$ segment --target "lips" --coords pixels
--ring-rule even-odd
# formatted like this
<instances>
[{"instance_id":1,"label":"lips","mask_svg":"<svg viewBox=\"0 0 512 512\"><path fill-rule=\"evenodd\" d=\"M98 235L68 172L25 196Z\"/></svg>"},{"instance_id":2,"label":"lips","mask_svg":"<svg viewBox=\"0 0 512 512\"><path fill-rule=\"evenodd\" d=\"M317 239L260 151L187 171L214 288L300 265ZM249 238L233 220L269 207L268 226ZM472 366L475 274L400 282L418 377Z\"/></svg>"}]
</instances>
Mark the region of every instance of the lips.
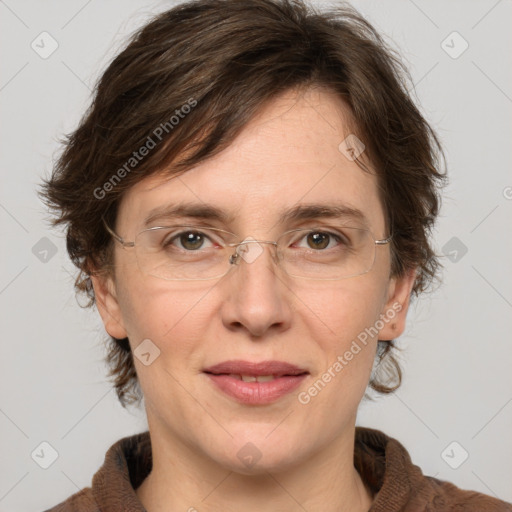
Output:
<instances>
[{"instance_id":1,"label":"lips","mask_svg":"<svg viewBox=\"0 0 512 512\"><path fill-rule=\"evenodd\" d=\"M253 376L258 377L258 376L273 375L278 377L285 376L293 376L308 373L306 370L294 365L285 362L277 361L252 362L239 360L232 360L217 364L205 369L205 372L217 375L224 374L233 374Z\"/></svg>"},{"instance_id":2,"label":"lips","mask_svg":"<svg viewBox=\"0 0 512 512\"><path fill-rule=\"evenodd\" d=\"M243 404L261 405L271 403L296 389L309 373L304 369L286 362L276 361L255 362L236 360L230 360L205 368L204 372L217 389Z\"/></svg>"}]
</instances>

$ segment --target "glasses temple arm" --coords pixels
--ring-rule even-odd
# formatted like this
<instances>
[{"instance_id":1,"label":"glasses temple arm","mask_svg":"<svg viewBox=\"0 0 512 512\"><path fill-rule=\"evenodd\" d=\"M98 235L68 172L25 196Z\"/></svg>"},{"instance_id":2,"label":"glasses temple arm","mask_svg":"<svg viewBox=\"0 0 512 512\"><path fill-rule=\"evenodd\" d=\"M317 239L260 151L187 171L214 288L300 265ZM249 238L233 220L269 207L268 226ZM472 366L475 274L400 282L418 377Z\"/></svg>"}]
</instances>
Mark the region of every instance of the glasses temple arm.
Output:
<instances>
[{"instance_id":1,"label":"glasses temple arm","mask_svg":"<svg viewBox=\"0 0 512 512\"><path fill-rule=\"evenodd\" d=\"M130 242L126 241L121 237L114 232L108 225L104 219L102 219L105 228L110 235L124 247L132 247L136 244L134 242Z\"/></svg>"},{"instance_id":2,"label":"glasses temple arm","mask_svg":"<svg viewBox=\"0 0 512 512\"><path fill-rule=\"evenodd\" d=\"M391 234L388 238L379 240L375 240L375 244L378 245L385 245L389 243L392 239L392 235Z\"/></svg>"}]
</instances>

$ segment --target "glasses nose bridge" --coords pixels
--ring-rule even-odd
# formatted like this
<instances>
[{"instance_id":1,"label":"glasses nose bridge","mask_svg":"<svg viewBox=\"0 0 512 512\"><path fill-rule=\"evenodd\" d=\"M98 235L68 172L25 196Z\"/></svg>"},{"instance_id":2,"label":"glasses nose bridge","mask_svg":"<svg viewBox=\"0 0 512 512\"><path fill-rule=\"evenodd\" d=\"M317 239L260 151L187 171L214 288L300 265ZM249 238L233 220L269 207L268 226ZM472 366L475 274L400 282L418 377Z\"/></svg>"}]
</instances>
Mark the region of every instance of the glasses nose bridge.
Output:
<instances>
[{"instance_id":1,"label":"glasses nose bridge","mask_svg":"<svg viewBox=\"0 0 512 512\"><path fill-rule=\"evenodd\" d=\"M279 248L278 241L260 240L247 238L242 241L237 243L230 244L228 245L234 249L234 253L230 256L229 261L230 264L238 264L240 260L241 253L247 252L246 246L251 243L273 245L276 249L277 252ZM247 262L251 262L255 260L253 260ZM241 257L245 260L246 258Z\"/></svg>"}]
</instances>

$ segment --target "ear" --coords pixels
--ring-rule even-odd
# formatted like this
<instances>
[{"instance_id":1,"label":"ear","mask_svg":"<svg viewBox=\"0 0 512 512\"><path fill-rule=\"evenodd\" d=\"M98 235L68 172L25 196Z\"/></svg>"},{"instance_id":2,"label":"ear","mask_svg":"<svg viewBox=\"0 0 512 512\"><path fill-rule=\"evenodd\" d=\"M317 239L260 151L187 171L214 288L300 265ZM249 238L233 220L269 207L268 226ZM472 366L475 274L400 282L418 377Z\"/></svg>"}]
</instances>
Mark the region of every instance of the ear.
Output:
<instances>
[{"instance_id":1,"label":"ear","mask_svg":"<svg viewBox=\"0 0 512 512\"><path fill-rule=\"evenodd\" d=\"M95 294L97 308L103 321L104 326L108 334L113 337L119 339L123 339L127 337L127 332L124 325L113 279L110 275L98 275L91 275L91 278Z\"/></svg>"},{"instance_id":2,"label":"ear","mask_svg":"<svg viewBox=\"0 0 512 512\"><path fill-rule=\"evenodd\" d=\"M392 277L388 286L388 297L385 305L381 313L380 317L385 326L379 331L379 340L383 341L395 339L403 333L405 329L407 312L409 307L411 293L416 277L416 272L414 269L401 276Z\"/></svg>"}]
</instances>

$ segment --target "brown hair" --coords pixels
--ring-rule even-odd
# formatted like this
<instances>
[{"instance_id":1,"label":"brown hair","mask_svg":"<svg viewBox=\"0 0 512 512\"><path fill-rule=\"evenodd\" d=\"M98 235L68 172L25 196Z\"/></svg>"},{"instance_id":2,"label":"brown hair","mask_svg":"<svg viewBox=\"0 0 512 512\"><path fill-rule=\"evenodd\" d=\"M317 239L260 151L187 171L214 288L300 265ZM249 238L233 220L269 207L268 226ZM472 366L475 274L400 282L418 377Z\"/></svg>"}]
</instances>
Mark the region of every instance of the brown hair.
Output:
<instances>
[{"instance_id":1,"label":"brown hair","mask_svg":"<svg viewBox=\"0 0 512 512\"><path fill-rule=\"evenodd\" d=\"M411 99L407 89L411 78L398 57L369 23L349 5L322 12L298 0L197 0L179 5L159 15L134 34L126 48L117 55L98 82L91 105L77 129L63 141L63 151L50 178L43 183L42 197L57 214L54 223L67 225L67 250L80 272L74 286L94 303L95 299L89 275L108 266L112 242L101 221L102 216L115 228L116 210L123 192L148 175L162 171L175 176L225 149L263 104L287 89L317 85L330 88L349 106L357 136L366 146L365 154L376 170L388 227L392 234L392 275L402 275L410 269L418 269L413 293L424 291L436 274L439 264L427 240L439 208L438 188L445 177L440 168L442 149L436 136ZM106 358L118 397L123 407L142 397L128 340L111 338ZM382 394L394 391L401 383L401 368L393 354L394 341L379 341L378 362L387 362L387 383L373 376L369 386Z\"/></svg>"}]
</instances>

